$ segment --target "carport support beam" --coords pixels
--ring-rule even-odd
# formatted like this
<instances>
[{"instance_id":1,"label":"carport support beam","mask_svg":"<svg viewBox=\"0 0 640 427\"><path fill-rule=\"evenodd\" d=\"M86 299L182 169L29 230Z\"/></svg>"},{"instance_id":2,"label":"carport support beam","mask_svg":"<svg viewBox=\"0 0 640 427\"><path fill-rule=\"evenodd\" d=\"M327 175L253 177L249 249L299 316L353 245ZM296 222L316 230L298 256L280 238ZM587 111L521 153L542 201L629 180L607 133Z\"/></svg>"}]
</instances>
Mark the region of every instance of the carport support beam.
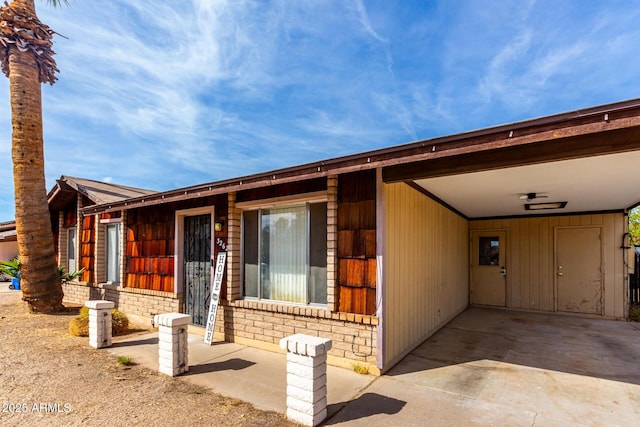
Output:
<instances>
[{"instance_id":1,"label":"carport support beam","mask_svg":"<svg viewBox=\"0 0 640 427\"><path fill-rule=\"evenodd\" d=\"M286 414L289 419L307 426L317 426L327 417L327 401L326 370L327 352L332 348L332 340L301 334L295 334L280 340L280 347L287 352L287 410Z\"/></svg>"},{"instance_id":2,"label":"carport support beam","mask_svg":"<svg viewBox=\"0 0 640 427\"><path fill-rule=\"evenodd\" d=\"M91 300L85 302L85 306L89 308L89 345L95 349L112 346L112 310L115 306L114 302L103 300Z\"/></svg>"},{"instance_id":3,"label":"carport support beam","mask_svg":"<svg viewBox=\"0 0 640 427\"><path fill-rule=\"evenodd\" d=\"M188 326L192 321L191 315L176 313L167 313L154 316L154 323L158 325L159 333L159 370L160 372L173 377L188 371Z\"/></svg>"}]
</instances>

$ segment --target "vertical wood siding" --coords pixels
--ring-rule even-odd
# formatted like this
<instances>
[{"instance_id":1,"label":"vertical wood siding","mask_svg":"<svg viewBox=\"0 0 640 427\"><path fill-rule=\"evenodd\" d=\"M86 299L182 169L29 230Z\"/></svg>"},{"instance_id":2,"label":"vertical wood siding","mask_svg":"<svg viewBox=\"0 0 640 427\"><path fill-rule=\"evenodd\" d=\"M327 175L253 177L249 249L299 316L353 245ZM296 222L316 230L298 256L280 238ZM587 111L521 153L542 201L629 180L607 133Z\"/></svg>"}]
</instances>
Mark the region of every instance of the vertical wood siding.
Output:
<instances>
[{"instance_id":1,"label":"vertical wood siding","mask_svg":"<svg viewBox=\"0 0 640 427\"><path fill-rule=\"evenodd\" d=\"M386 221L385 286L386 316L384 324L386 340L384 347L386 365L392 365L468 305L468 221L404 183L383 185L386 210Z\"/></svg>"},{"instance_id":2,"label":"vertical wood siding","mask_svg":"<svg viewBox=\"0 0 640 427\"><path fill-rule=\"evenodd\" d=\"M608 317L624 317L625 289L624 252L620 247L624 230L624 215L620 214L594 214L546 217L472 220L469 225L471 230L503 229L507 230L508 249L507 262L507 307L551 312L555 311L554 227L583 226L603 226L604 315Z\"/></svg>"}]
</instances>

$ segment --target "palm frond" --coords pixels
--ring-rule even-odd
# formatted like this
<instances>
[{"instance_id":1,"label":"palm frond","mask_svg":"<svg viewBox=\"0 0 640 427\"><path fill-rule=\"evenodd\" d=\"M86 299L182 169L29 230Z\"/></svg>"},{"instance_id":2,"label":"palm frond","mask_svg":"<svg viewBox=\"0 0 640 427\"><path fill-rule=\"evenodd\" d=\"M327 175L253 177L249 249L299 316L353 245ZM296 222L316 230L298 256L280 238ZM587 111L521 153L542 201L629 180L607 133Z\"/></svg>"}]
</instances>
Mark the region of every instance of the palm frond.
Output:
<instances>
[{"instance_id":1,"label":"palm frond","mask_svg":"<svg viewBox=\"0 0 640 427\"><path fill-rule=\"evenodd\" d=\"M47 0L47 3L55 7L61 6L62 4L69 5L69 4L68 0Z\"/></svg>"}]
</instances>

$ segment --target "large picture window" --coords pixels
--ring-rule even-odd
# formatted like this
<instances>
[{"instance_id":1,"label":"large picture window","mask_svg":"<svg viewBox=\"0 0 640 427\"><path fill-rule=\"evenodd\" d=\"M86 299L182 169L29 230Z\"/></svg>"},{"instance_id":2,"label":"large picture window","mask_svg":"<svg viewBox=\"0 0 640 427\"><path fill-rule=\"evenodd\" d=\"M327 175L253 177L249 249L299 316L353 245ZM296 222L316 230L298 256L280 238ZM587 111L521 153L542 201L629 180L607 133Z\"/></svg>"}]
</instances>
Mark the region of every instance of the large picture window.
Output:
<instances>
[{"instance_id":1,"label":"large picture window","mask_svg":"<svg viewBox=\"0 0 640 427\"><path fill-rule=\"evenodd\" d=\"M243 215L243 242L244 296L255 298L307 304L327 304L327 277L326 272L327 250L327 206L325 202L252 210L244 210Z\"/></svg>"}]
</instances>

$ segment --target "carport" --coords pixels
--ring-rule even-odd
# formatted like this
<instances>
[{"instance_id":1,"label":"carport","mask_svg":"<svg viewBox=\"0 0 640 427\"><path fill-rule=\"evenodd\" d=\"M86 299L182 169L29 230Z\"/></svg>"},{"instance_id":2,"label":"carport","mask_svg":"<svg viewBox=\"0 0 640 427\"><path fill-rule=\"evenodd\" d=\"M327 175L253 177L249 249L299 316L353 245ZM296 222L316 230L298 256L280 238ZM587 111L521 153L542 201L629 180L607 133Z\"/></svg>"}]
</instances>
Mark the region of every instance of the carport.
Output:
<instances>
[{"instance_id":1,"label":"carport","mask_svg":"<svg viewBox=\"0 0 640 427\"><path fill-rule=\"evenodd\" d=\"M632 100L415 143L404 147L395 164L389 162L382 170L380 179L386 190L380 194L386 208L384 222L388 232L379 240L385 242L385 277L382 302L383 322L377 338L386 346L380 357L387 368L403 356L469 305L615 319L625 319L628 308L628 278L630 273L627 214L640 200L636 179L640 155L640 99ZM430 209L414 193L434 201L447 210L421 214L420 210ZM402 224L408 224L401 244L395 242L394 233L403 232ZM408 184L415 193L394 190L398 184ZM411 263L402 264L395 259L411 258ZM423 223L427 232L413 231ZM411 203L398 202L413 196ZM465 287L463 301L461 286Z\"/></svg>"},{"instance_id":2,"label":"carport","mask_svg":"<svg viewBox=\"0 0 640 427\"><path fill-rule=\"evenodd\" d=\"M640 163L640 131L637 126L636 108L640 104L637 100L614 105L502 126L466 136L475 139L506 132L507 139L494 144L480 143L459 148L460 154L409 163L388 168L384 173L385 182L407 181L441 201L470 221L470 304L597 315L619 319L626 315L627 241L624 235L627 230L626 212L640 201L636 172Z\"/></svg>"},{"instance_id":3,"label":"carport","mask_svg":"<svg viewBox=\"0 0 640 427\"><path fill-rule=\"evenodd\" d=\"M637 425L640 414L640 376L637 367L640 357L640 331L631 323L573 316L471 307L461 314L413 351L386 374L377 379L360 395L347 404L327 425L383 425L480 426L493 425L530 426L534 425L555 426L579 425L584 426L618 425L623 426Z\"/></svg>"}]
</instances>

